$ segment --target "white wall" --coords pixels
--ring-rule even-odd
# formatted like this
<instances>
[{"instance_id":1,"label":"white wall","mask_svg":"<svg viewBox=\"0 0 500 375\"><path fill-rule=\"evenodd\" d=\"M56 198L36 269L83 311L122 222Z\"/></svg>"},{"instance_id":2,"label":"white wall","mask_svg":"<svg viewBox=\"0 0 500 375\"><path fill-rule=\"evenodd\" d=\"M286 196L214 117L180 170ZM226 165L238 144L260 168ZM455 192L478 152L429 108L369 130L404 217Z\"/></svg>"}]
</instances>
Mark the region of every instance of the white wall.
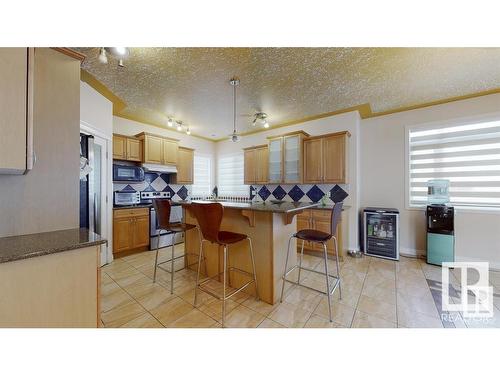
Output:
<instances>
[{"instance_id":1,"label":"white wall","mask_svg":"<svg viewBox=\"0 0 500 375\"><path fill-rule=\"evenodd\" d=\"M498 112L500 108L500 93L476 98L368 119L361 121L360 154L361 188L361 207L370 206L390 206L400 209L401 237L401 252L413 255L425 255L425 214L423 210L407 210L405 202L405 126L421 125L432 122L446 121ZM456 260L476 260L489 261L494 268L500 268L500 213L482 213L458 210L456 214L455 226L456 232Z\"/></svg>"},{"instance_id":2,"label":"white wall","mask_svg":"<svg viewBox=\"0 0 500 375\"><path fill-rule=\"evenodd\" d=\"M359 185L358 181L359 177L358 158L359 132L360 118L358 112L349 112L343 114L293 125L281 128L274 129L245 136L237 144L229 140L217 142L216 151L217 157L227 154L241 152L243 148L264 144L267 144L267 137L273 136L295 131L302 130L308 133L312 136L341 131L349 131L351 135L348 146L348 178L349 182L348 187L349 196L344 203L352 207L349 210L349 241L348 245L349 249L359 249L358 230L359 192Z\"/></svg>"}]
</instances>

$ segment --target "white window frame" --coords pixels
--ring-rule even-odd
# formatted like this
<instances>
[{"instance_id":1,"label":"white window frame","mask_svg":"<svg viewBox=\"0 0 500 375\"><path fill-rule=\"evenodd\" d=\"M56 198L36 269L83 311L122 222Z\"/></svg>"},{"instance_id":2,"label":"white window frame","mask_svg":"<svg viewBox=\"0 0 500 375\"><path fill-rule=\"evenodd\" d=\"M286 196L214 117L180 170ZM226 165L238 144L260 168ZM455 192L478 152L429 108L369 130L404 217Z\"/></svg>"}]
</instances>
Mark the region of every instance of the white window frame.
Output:
<instances>
[{"instance_id":1,"label":"white window frame","mask_svg":"<svg viewBox=\"0 0 500 375\"><path fill-rule=\"evenodd\" d=\"M243 194L225 194L221 189L220 181L219 176L219 160L222 158L227 157L242 156L243 158L243 164L244 162L244 155L243 151L239 152L234 152L221 155L217 155L216 172L217 185L218 189L218 194L219 196L228 197L248 197L249 193ZM244 175L243 177L243 184L247 189L248 192L249 190L249 185L244 184ZM243 174L244 172L244 163L243 165Z\"/></svg>"},{"instance_id":2,"label":"white window frame","mask_svg":"<svg viewBox=\"0 0 500 375\"><path fill-rule=\"evenodd\" d=\"M213 173L214 169L213 162L214 164L214 159L212 155L205 153L199 153L195 151L194 154L194 158L199 157L205 158L209 159L209 190L206 194L208 196L210 196L214 185L214 177ZM195 194L194 190L195 182L195 162L193 158L193 185L191 191L191 195L196 196L201 196L199 195L201 194ZM204 193L200 195L205 195Z\"/></svg>"},{"instance_id":3,"label":"white window frame","mask_svg":"<svg viewBox=\"0 0 500 375\"><path fill-rule=\"evenodd\" d=\"M426 205L420 206L416 206L410 205L410 148L409 139L410 131L435 129L472 124L480 122L496 121L500 121L500 112L492 112L490 113L481 115L455 118L442 121L436 121L413 125L406 125L404 134L405 140L405 206L406 210L415 211L426 211ZM500 215L500 208L496 207L454 206L457 211L464 211L472 213L484 213Z\"/></svg>"}]
</instances>

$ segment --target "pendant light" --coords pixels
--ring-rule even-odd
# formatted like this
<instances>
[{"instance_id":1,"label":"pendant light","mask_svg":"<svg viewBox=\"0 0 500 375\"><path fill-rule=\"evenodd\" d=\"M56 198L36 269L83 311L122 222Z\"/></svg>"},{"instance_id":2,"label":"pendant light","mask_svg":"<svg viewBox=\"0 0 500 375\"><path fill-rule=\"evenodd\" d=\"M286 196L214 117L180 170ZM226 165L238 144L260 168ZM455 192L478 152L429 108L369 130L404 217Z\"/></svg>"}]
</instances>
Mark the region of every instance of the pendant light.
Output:
<instances>
[{"instance_id":1,"label":"pendant light","mask_svg":"<svg viewBox=\"0 0 500 375\"><path fill-rule=\"evenodd\" d=\"M238 78L234 77L230 80L230 83L233 87L233 132L231 136L232 143L233 142L237 142L240 140L240 136L237 134L236 127L236 88L239 84L240 82Z\"/></svg>"}]
</instances>

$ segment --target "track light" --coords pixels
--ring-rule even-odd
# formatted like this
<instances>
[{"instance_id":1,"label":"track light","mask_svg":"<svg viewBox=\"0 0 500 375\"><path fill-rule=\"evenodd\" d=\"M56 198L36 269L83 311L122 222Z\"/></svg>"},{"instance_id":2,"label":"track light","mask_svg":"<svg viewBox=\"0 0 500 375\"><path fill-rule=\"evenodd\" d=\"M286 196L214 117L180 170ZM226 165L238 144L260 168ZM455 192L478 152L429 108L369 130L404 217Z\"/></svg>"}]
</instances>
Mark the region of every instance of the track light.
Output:
<instances>
[{"instance_id":1,"label":"track light","mask_svg":"<svg viewBox=\"0 0 500 375\"><path fill-rule=\"evenodd\" d=\"M177 129L178 131L182 131L182 122L178 122L177 125Z\"/></svg>"},{"instance_id":2,"label":"track light","mask_svg":"<svg viewBox=\"0 0 500 375\"><path fill-rule=\"evenodd\" d=\"M168 127L173 127L173 121L170 117L167 122Z\"/></svg>"},{"instance_id":3,"label":"track light","mask_svg":"<svg viewBox=\"0 0 500 375\"><path fill-rule=\"evenodd\" d=\"M189 126L188 126L186 130L186 134L188 135L192 134L191 133Z\"/></svg>"},{"instance_id":4,"label":"track light","mask_svg":"<svg viewBox=\"0 0 500 375\"><path fill-rule=\"evenodd\" d=\"M102 64L106 64L108 63L108 59L106 53L106 51L104 47L101 47L100 50L98 58L99 62L104 63Z\"/></svg>"}]
</instances>

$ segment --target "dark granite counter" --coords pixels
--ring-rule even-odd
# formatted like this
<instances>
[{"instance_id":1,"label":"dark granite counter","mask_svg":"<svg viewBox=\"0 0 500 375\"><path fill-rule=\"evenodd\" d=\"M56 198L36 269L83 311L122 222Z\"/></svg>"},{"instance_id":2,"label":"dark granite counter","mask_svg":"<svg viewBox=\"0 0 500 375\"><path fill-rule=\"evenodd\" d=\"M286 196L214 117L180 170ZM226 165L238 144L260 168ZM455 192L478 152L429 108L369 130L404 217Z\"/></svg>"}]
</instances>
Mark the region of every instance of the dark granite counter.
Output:
<instances>
[{"instance_id":1,"label":"dark granite counter","mask_svg":"<svg viewBox=\"0 0 500 375\"><path fill-rule=\"evenodd\" d=\"M305 202L284 202L278 203L260 202L254 203L248 202L218 201L207 201L197 200L196 203L212 203L214 202L221 203L223 207L227 208L236 209L265 212L280 213L286 214L311 208L315 208L321 203ZM181 201L179 204L189 206L192 202L190 201Z\"/></svg>"},{"instance_id":2,"label":"dark granite counter","mask_svg":"<svg viewBox=\"0 0 500 375\"><path fill-rule=\"evenodd\" d=\"M97 234L86 229L77 228L73 229L56 231L0 238L0 263L4 263L66 251L98 245L108 242Z\"/></svg>"}]
</instances>

